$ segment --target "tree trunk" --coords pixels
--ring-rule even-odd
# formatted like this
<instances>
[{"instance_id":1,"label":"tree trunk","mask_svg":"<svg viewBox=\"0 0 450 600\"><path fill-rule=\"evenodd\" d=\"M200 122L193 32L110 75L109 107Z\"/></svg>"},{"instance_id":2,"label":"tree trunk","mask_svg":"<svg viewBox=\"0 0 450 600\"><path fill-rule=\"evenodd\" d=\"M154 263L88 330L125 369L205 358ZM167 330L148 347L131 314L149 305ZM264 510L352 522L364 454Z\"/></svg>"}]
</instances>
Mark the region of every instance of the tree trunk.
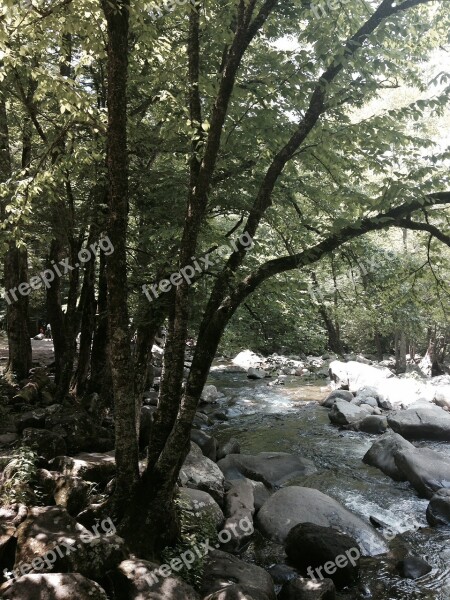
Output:
<instances>
[{"instance_id":1,"label":"tree trunk","mask_svg":"<svg viewBox=\"0 0 450 600\"><path fill-rule=\"evenodd\" d=\"M128 58L129 0L101 0L107 23L108 41L107 53L108 59L108 104L107 159L109 214L107 231L115 251L107 258L107 294L108 302L111 369L114 396L116 479L115 496L117 507L129 501L130 490L137 482L139 477L138 462L138 443L136 431L136 409L133 394L133 382L127 299L127 280L126 247L128 216L128 167L127 144L127 92Z\"/></svg>"},{"instance_id":2,"label":"tree trunk","mask_svg":"<svg viewBox=\"0 0 450 600\"><path fill-rule=\"evenodd\" d=\"M28 327L28 296L19 294L17 289L20 284L28 282L27 255L26 248L18 247L14 241L10 241L4 264L4 277L5 297L7 304L7 332L9 351L9 356L6 369L6 373L20 381L27 377L32 363L32 353L30 337ZM6 105L6 100L4 95L3 84L0 84L0 143L0 182L7 181L11 176L11 160ZM22 164L25 169L29 166L31 146L31 138L25 121L23 140ZM5 206L7 202L1 204L1 217L3 223L6 217Z\"/></svg>"}]
</instances>

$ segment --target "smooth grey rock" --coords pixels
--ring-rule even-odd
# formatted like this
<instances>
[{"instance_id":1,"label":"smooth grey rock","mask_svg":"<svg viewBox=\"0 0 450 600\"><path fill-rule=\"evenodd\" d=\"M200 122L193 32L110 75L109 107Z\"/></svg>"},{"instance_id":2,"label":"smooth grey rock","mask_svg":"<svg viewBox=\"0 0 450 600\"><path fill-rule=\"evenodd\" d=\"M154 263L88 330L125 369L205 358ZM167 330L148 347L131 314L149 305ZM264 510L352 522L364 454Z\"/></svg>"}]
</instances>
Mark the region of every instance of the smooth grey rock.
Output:
<instances>
[{"instance_id":1,"label":"smooth grey rock","mask_svg":"<svg viewBox=\"0 0 450 600\"><path fill-rule=\"evenodd\" d=\"M180 471L180 478L182 486L201 490L209 493L216 501L220 505L222 505L224 492L224 477L222 472L215 463L203 455L202 451L195 443L191 441L191 448Z\"/></svg>"},{"instance_id":2,"label":"smooth grey rock","mask_svg":"<svg viewBox=\"0 0 450 600\"><path fill-rule=\"evenodd\" d=\"M395 455L399 450L410 449L414 449L413 445L398 434L389 432L385 434L372 445L363 458L364 463L377 468L396 481L406 481L406 477L399 469L395 461Z\"/></svg>"},{"instance_id":3,"label":"smooth grey rock","mask_svg":"<svg viewBox=\"0 0 450 600\"><path fill-rule=\"evenodd\" d=\"M321 405L327 408L331 408L335 403L338 399L346 401L351 402L354 398L353 394L349 391L345 390L334 390L322 401Z\"/></svg>"},{"instance_id":4,"label":"smooth grey rock","mask_svg":"<svg viewBox=\"0 0 450 600\"><path fill-rule=\"evenodd\" d=\"M368 415L369 412L351 403L341 400L337 400L331 409L328 415L331 423L338 425L350 425L362 420Z\"/></svg>"},{"instance_id":5,"label":"smooth grey rock","mask_svg":"<svg viewBox=\"0 0 450 600\"><path fill-rule=\"evenodd\" d=\"M450 525L450 489L444 488L439 490L433 495L427 508L426 515L428 523L432 526Z\"/></svg>"},{"instance_id":6,"label":"smooth grey rock","mask_svg":"<svg viewBox=\"0 0 450 600\"><path fill-rule=\"evenodd\" d=\"M386 417L374 415L371 415L364 418L358 425L358 429L363 432L367 433L376 434L382 434L386 432L388 425Z\"/></svg>"},{"instance_id":7,"label":"smooth grey rock","mask_svg":"<svg viewBox=\"0 0 450 600\"><path fill-rule=\"evenodd\" d=\"M407 479L420 495L427 498L431 498L440 488L450 488L450 459L441 453L435 451L428 448L414 448L399 451L395 454L394 459L399 471L403 473Z\"/></svg>"},{"instance_id":8,"label":"smooth grey rock","mask_svg":"<svg viewBox=\"0 0 450 600\"><path fill-rule=\"evenodd\" d=\"M419 439L424 439L450 441L450 414L439 407L431 404L429 407L419 408L413 408L403 411L397 412L388 416L388 423L391 428L405 438L410 440Z\"/></svg>"}]
</instances>

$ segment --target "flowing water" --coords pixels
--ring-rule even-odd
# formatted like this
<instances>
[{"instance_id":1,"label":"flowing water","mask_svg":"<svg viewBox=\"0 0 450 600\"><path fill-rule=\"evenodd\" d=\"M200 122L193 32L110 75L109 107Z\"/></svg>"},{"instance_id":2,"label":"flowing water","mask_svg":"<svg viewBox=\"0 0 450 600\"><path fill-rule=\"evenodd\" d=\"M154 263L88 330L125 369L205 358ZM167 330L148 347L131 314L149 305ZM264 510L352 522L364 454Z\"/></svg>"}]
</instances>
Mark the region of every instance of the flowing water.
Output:
<instances>
[{"instance_id":1,"label":"flowing water","mask_svg":"<svg viewBox=\"0 0 450 600\"><path fill-rule=\"evenodd\" d=\"M228 420L214 426L214 434L221 442L233 437L238 439L243 453L253 454L263 451L284 451L312 459L319 472L288 483L315 488L335 498L352 511L366 520L372 515L399 534L389 543L391 554L375 558L363 558L361 565L361 583L358 589L340 593L339 598L371 598L375 600L450 600L450 528L429 528L425 516L428 500L419 499L409 483L395 482L376 469L363 464L362 458L377 436L341 430L329 424L328 411L317 403L329 393L324 382L306 385L300 378L288 377L284 385L268 386L268 380L249 381L245 374L224 370L222 365L212 369L209 381L226 395L220 402L222 411L226 413ZM423 558L434 568L430 573L415 581L400 578L395 570L395 563L407 554L413 554ZM281 559L280 548L260 540L252 545L246 556L267 568ZM450 457L450 444L426 442L422 444L434 448Z\"/></svg>"}]
</instances>

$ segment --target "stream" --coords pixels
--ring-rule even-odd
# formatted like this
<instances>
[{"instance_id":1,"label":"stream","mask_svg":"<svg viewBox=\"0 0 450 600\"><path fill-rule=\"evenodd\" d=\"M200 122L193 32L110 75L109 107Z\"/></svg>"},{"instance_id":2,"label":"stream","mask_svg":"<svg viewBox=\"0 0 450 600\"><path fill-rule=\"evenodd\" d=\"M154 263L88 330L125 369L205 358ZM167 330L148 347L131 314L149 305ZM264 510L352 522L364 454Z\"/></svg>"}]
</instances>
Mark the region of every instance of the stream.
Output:
<instances>
[{"instance_id":1,"label":"stream","mask_svg":"<svg viewBox=\"0 0 450 600\"><path fill-rule=\"evenodd\" d=\"M450 530L445 528L429 528L425 516L428 500L418 498L409 483L395 482L378 470L363 463L361 459L378 436L342 430L329 424L328 411L317 403L327 395L326 379L309 385L299 377L287 377L284 385L269 386L270 379L250 381L244 373L233 371L228 364L215 363L208 381L226 396L219 400L220 409L229 419L213 425L212 433L222 443L233 437L239 441L242 453L254 454L264 451L289 452L312 460L319 472L292 480L288 484L315 488L335 498L350 510L368 521L371 515L399 532L389 544L390 554L375 558L361 558L361 580L358 588L338 593L338 599L369 598L376 600L450 600ZM243 557L266 568L284 560L283 548L256 535ZM423 558L434 568L430 573L414 581L402 578L395 572L395 563L407 554L413 554ZM426 441L418 444L432 448L450 457L450 444Z\"/></svg>"}]
</instances>

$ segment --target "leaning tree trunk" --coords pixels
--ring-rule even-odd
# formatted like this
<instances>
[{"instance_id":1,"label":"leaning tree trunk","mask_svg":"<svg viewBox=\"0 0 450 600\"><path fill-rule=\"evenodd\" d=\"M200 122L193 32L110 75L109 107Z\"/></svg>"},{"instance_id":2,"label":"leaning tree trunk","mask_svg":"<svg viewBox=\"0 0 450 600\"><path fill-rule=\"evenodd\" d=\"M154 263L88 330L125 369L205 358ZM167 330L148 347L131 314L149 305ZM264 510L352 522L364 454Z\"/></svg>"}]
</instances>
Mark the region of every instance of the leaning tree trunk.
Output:
<instances>
[{"instance_id":1,"label":"leaning tree trunk","mask_svg":"<svg viewBox=\"0 0 450 600\"><path fill-rule=\"evenodd\" d=\"M9 351L9 357L6 372L18 380L24 379L28 375L32 362L32 353L30 337L28 327L28 297L18 293L17 289L20 284L28 282L27 253L25 248L18 247L14 241L10 241L4 264L4 284L7 302L7 331ZM3 88L4 84L0 84L0 182L8 181L12 174L12 170L5 96ZM24 126L22 164L25 169L29 166L31 146L31 138L28 134L27 121ZM5 203L1 204L1 218L3 223L6 217ZM8 290L15 290L15 299L13 294Z\"/></svg>"},{"instance_id":2,"label":"leaning tree trunk","mask_svg":"<svg viewBox=\"0 0 450 600\"><path fill-rule=\"evenodd\" d=\"M107 23L108 41L107 53L108 59L108 103L107 158L109 212L107 231L115 251L107 259L107 281L111 367L114 397L116 477L115 498L117 506L125 505L129 501L130 490L139 479L138 458L138 442L135 423L136 419L135 402L133 396L133 383L127 300L127 284L126 245L128 218L128 167L127 144L127 92L128 58L129 0L101 0Z\"/></svg>"}]
</instances>

